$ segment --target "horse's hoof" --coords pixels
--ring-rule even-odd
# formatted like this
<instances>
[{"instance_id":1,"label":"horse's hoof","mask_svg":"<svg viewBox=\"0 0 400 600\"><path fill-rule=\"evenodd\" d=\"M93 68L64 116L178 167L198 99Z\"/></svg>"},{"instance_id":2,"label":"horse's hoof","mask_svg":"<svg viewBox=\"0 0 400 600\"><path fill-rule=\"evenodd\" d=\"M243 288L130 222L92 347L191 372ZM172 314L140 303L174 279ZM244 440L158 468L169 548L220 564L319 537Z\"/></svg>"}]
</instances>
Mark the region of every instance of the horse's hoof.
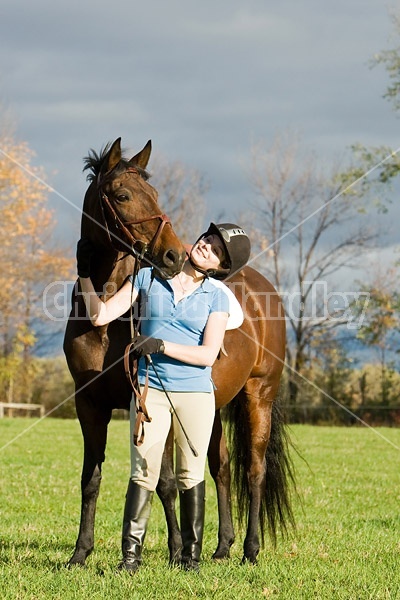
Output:
<instances>
[{"instance_id":1,"label":"horse's hoof","mask_svg":"<svg viewBox=\"0 0 400 600\"><path fill-rule=\"evenodd\" d=\"M78 568L87 568L87 566L84 562L76 561L72 561L70 560L69 562L65 564L65 566L67 569Z\"/></svg>"},{"instance_id":2,"label":"horse's hoof","mask_svg":"<svg viewBox=\"0 0 400 600\"><path fill-rule=\"evenodd\" d=\"M185 571L189 571L197 573L200 573L200 566L198 561L194 559L190 558L188 559L183 559L180 564L181 568Z\"/></svg>"},{"instance_id":3,"label":"horse's hoof","mask_svg":"<svg viewBox=\"0 0 400 600\"><path fill-rule=\"evenodd\" d=\"M137 559L132 560L128 560L124 559L117 565L117 570L121 572L126 572L130 574L131 575L135 574L138 570L141 564L141 561Z\"/></svg>"},{"instance_id":4,"label":"horse's hoof","mask_svg":"<svg viewBox=\"0 0 400 600\"><path fill-rule=\"evenodd\" d=\"M221 561L226 560L230 558L230 552L229 548L228 550L217 549L212 556L212 560L217 561Z\"/></svg>"},{"instance_id":5,"label":"horse's hoof","mask_svg":"<svg viewBox=\"0 0 400 600\"><path fill-rule=\"evenodd\" d=\"M75 553L71 558L65 566L69 569L76 566L79 567L85 567L86 555L86 553Z\"/></svg>"},{"instance_id":6,"label":"horse's hoof","mask_svg":"<svg viewBox=\"0 0 400 600\"><path fill-rule=\"evenodd\" d=\"M252 565L257 565L257 560L256 556L252 557L243 556L242 561L241 559L241 564L243 565L249 563Z\"/></svg>"},{"instance_id":7,"label":"horse's hoof","mask_svg":"<svg viewBox=\"0 0 400 600\"><path fill-rule=\"evenodd\" d=\"M180 545L177 550L170 551L169 562L169 566L174 567L179 566L181 562L181 551L182 549Z\"/></svg>"}]
</instances>

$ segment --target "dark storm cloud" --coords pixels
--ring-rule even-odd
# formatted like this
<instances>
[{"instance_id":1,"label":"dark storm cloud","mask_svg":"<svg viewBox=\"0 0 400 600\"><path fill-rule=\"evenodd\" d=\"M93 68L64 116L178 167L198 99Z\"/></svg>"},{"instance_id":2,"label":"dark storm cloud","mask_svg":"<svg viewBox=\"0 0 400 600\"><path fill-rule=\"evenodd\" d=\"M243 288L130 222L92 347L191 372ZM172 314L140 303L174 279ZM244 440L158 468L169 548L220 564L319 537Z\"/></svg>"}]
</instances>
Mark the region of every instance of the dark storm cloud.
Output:
<instances>
[{"instance_id":1,"label":"dark storm cloud","mask_svg":"<svg viewBox=\"0 0 400 600\"><path fill-rule=\"evenodd\" d=\"M155 150L173 159L178 159L201 171L212 185L209 195L213 210L222 210L228 204L240 211L247 203L249 190L239 162L249 153L252 139L271 140L276 133L290 127L300 131L306 143L311 144L326 161L356 141L371 145L396 145L395 116L381 97L387 84L386 74L380 69L369 70L367 63L374 53L389 45L390 19L380 0L353 1L339 0L334 3L284 1L274 8L264 1L218 3L205 0L200 3L156 0L143 3L119 0L106 4L89 2L7 1L0 8L1 48L0 78L1 98L13 111L18 123L18 133L37 152L37 162L45 167L55 187L80 207L86 183L81 173L82 157L91 146L98 149L107 141L121 135L124 144L137 150L151 137ZM59 199L54 199L58 213L72 215L64 221L65 235L76 239L79 216Z\"/></svg>"}]
</instances>

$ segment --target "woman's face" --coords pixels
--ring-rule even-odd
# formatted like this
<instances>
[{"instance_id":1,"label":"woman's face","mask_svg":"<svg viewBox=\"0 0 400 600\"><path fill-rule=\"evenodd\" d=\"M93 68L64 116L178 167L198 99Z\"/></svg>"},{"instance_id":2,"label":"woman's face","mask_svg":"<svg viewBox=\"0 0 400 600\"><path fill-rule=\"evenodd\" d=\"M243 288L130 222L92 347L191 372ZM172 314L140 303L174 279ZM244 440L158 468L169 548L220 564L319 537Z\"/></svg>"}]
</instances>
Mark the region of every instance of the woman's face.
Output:
<instances>
[{"instance_id":1,"label":"woman's face","mask_svg":"<svg viewBox=\"0 0 400 600\"><path fill-rule=\"evenodd\" d=\"M218 235L211 234L206 237L200 239L193 247L191 253L191 258L196 265L205 270L210 269L218 269L225 257L225 252L224 247Z\"/></svg>"}]
</instances>

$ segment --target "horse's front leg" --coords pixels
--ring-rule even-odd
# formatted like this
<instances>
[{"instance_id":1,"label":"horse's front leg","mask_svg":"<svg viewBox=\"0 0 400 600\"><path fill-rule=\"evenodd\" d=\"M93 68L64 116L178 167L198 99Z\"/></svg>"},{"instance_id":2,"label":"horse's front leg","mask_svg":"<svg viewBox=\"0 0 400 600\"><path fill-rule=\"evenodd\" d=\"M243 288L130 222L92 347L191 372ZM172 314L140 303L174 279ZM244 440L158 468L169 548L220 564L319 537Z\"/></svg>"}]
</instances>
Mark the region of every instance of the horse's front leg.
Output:
<instances>
[{"instance_id":1,"label":"horse's front leg","mask_svg":"<svg viewBox=\"0 0 400 600\"><path fill-rule=\"evenodd\" d=\"M216 560L230 557L230 548L234 541L235 537L233 525L231 505L230 474L229 456L223 431L221 422L220 411L216 410L213 428L208 453L208 458L210 473L216 485L218 506L219 521L218 538L218 546L212 558Z\"/></svg>"},{"instance_id":2,"label":"horse's front leg","mask_svg":"<svg viewBox=\"0 0 400 600\"><path fill-rule=\"evenodd\" d=\"M112 412L106 414L98 413L93 407L88 411L88 406L82 407L82 401L77 399L77 411L81 426L84 442L84 459L81 480L81 512L79 532L73 555L67 565L84 565L87 558L94 548L94 530L96 506L101 482L101 470L105 457L105 451L107 436L107 428Z\"/></svg>"},{"instance_id":3,"label":"horse's front leg","mask_svg":"<svg viewBox=\"0 0 400 600\"><path fill-rule=\"evenodd\" d=\"M173 451L174 447L173 432L172 424L165 446L162 463L160 476L156 491L162 503L164 510L167 524L168 536L169 560L171 564L178 564L180 561L182 542L180 530L176 514L175 505L177 494L177 489L176 480L173 463Z\"/></svg>"},{"instance_id":4,"label":"horse's front leg","mask_svg":"<svg viewBox=\"0 0 400 600\"><path fill-rule=\"evenodd\" d=\"M84 565L87 558L94 548L94 527L96 507L101 480L101 464L92 464L91 468L88 466L89 460L85 460L85 462L82 473L81 486L81 493L82 497L81 504L80 528L73 555L68 563L69 566L76 565Z\"/></svg>"}]
</instances>

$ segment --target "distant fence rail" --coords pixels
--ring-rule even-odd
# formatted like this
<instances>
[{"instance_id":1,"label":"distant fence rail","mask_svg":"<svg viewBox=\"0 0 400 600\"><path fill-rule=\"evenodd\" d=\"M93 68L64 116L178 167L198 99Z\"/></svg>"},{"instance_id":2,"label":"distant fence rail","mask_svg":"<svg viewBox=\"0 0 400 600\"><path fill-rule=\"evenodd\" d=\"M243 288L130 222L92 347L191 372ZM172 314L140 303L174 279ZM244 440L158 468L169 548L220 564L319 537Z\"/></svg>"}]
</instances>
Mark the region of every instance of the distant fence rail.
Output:
<instances>
[{"instance_id":1,"label":"distant fence rail","mask_svg":"<svg viewBox=\"0 0 400 600\"><path fill-rule=\"evenodd\" d=\"M0 402L0 418L4 418L6 416L12 417L19 416L23 414L27 416L34 416L35 412L39 414L42 418L45 413L45 407L39 404L4 402Z\"/></svg>"},{"instance_id":2,"label":"distant fence rail","mask_svg":"<svg viewBox=\"0 0 400 600\"><path fill-rule=\"evenodd\" d=\"M360 406L356 408L352 408L335 405L316 406L304 405L295 405L285 404L285 410L286 422L291 423L318 424L324 424L353 425L365 423L372 426L379 426L400 427L400 406L387 406L383 405L367 406Z\"/></svg>"}]
</instances>

